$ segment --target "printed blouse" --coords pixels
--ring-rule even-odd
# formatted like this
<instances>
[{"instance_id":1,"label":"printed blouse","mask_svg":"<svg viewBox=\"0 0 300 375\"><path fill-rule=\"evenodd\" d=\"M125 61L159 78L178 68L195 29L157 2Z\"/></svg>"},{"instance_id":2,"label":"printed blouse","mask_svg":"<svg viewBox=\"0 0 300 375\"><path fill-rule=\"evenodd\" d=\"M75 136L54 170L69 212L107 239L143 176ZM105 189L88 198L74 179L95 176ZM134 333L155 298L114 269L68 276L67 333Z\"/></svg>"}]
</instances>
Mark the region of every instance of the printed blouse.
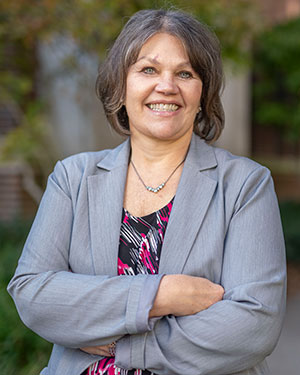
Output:
<instances>
[{"instance_id":1,"label":"printed blouse","mask_svg":"<svg viewBox=\"0 0 300 375\"><path fill-rule=\"evenodd\" d=\"M127 210L123 209L122 220L120 232L120 236L118 260L118 275L158 274L160 256L165 233L169 219L173 204L174 198L166 206L155 212L142 217L137 217L130 214ZM119 368L114 364L116 358L112 357L106 357L91 365L82 375L156 375L149 371L137 369L127 370Z\"/></svg>"}]
</instances>

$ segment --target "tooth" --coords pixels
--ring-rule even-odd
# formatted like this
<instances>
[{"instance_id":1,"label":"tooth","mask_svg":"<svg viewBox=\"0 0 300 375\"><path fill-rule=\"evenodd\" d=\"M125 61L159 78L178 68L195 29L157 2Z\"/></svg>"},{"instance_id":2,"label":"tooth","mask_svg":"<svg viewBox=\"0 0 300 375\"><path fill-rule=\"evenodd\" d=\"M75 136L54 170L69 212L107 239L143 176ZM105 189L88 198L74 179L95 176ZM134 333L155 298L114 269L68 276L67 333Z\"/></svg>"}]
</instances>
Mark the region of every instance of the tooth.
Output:
<instances>
[{"instance_id":1,"label":"tooth","mask_svg":"<svg viewBox=\"0 0 300 375\"><path fill-rule=\"evenodd\" d=\"M176 111L178 109L178 105L174 104L166 104L160 103L157 103L153 104L149 104L149 108L155 111Z\"/></svg>"}]
</instances>

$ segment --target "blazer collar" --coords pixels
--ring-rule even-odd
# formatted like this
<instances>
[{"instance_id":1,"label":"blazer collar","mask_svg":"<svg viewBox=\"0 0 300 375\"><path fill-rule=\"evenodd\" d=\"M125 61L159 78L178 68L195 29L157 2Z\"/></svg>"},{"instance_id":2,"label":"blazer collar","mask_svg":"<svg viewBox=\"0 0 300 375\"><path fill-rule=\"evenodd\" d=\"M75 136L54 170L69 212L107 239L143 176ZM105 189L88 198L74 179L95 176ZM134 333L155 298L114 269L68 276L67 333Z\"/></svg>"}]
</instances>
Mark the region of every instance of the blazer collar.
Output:
<instances>
[{"instance_id":1,"label":"blazer collar","mask_svg":"<svg viewBox=\"0 0 300 375\"><path fill-rule=\"evenodd\" d=\"M195 168L201 171L215 167L217 164L216 158L212 147L206 144L206 142L198 136L193 133L187 156L185 163L185 167L187 165L190 167ZM129 160L130 150L130 138L127 138L124 142L114 149L108 151L106 155L102 160L98 162L97 166L102 169L108 170L108 171L121 166L127 165Z\"/></svg>"},{"instance_id":2,"label":"blazer collar","mask_svg":"<svg viewBox=\"0 0 300 375\"><path fill-rule=\"evenodd\" d=\"M98 162L97 167L109 171L115 168L128 165L129 158L130 152L130 138L127 138L125 141L115 148L111 150L108 151L106 155L102 160Z\"/></svg>"},{"instance_id":3,"label":"blazer collar","mask_svg":"<svg viewBox=\"0 0 300 375\"><path fill-rule=\"evenodd\" d=\"M124 194L130 150L130 140L128 139L113 150L108 150L104 158L97 163L98 170L96 174L87 177L90 231L93 265L93 270L95 274L110 275L117 275L117 262L120 232Z\"/></svg>"},{"instance_id":4,"label":"blazer collar","mask_svg":"<svg viewBox=\"0 0 300 375\"><path fill-rule=\"evenodd\" d=\"M187 156L184 168L189 167L194 168L200 171L213 168L217 166L217 162L214 151L212 146L208 145L205 141L198 136L193 133Z\"/></svg>"},{"instance_id":5,"label":"blazer collar","mask_svg":"<svg viewBox=\"0 0 300 375\"><path fill-rule=\"evenodd\" d=\"M184 272L184 266L206 214L209 206L214 194L217 184L216 180L212 178L204 171L217 167L217 162L213 148L207 144L197 136L193 135L178 187L163 244L159 267L160 273L175 274ZM198 248L199 254L201 254L201 249Z\"/></svg>"},{"instance_id":6,"label":"blazer collar","mask_svg":"<svg viewBox=\"0 0 300 375\"><path fill-rule=\"evenodd\" d=\"M163 245L163 249L160 261L160 273L181 273L198 231L204 218L217 184L214 180L207 176L203 171L215 167L217 163L213 149L197 136L193 134L174 202ZM110 151L106 155L97 165L99 169L97 174L88 177L89 212L92 249L94 264L94 270L95 274L117 275L117 261L121 220L128 163L130 152L130 139L128 138L124 143Z\"/></svg>"}]
</instances>

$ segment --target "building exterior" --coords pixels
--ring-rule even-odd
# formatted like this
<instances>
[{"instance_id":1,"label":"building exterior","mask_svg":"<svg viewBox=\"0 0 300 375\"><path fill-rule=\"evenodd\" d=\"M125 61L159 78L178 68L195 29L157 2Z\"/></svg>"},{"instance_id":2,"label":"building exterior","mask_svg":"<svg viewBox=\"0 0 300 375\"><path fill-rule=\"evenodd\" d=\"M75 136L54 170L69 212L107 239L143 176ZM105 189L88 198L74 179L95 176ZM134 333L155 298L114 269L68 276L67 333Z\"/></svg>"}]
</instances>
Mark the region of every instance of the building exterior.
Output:
<instances>
[{"instance_id":1,"label":"building exterior","mask_svg":"<svg viewBox=\"0 0 300 375\"><path fill-rule=\"evenodd\" d=\"M38 48L40 92L49 104L49 117L53 125L54 143L58 150L58 159L77 152L112 147L120 143L122 139L114 133L108 126L101 107L94 94L94 82L97 62L91 58L83 58L81 71L84 81L77 78L59 76L53 79L55 70L62 62L65 56L63 52L76 48L69 40L58 40L56 45L43 45ZM223 96L226 119L225 129L217 145L228 149L236 154L254 157L272 169L279 197L283 199L290 198L300 200L300 143L291 154L291 145L282 141L280 135L273 130L252 126L251 117L251 93L252 87L251 70L242 70L235 74L228 65L226 71L226 86ZM36 209L40 197L40 193L26 165L1 162L0 167L0 221L9 221L19 216L24 217L32 217ZM274 24L300 15L300 0L272 0L256 1L270 27ZM0 146L7 134L18 125L18 117L12 108L0 103ZM289 163L282 157L288 155Z\"/></svg>"}]
</instances>

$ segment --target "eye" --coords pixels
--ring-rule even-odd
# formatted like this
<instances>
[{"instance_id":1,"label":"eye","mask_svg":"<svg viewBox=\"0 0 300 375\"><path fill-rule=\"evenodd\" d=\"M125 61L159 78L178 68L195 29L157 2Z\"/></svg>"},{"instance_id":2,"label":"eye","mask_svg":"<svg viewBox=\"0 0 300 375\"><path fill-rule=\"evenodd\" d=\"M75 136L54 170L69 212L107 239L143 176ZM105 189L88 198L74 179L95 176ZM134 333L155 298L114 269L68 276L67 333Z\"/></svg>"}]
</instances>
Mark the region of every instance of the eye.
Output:
<instances>
[{"instance_id":1,"label":"eye","mask_svg":"<svg viewBox=\"0 0 300 375\"><path fill-rule=\"evenodd\" d=\"M153 74L155 73L155 69L151 67L146 67L142 69L142 72L146 74Z\"/></svg>"},{"instance_id":2,"label":"eye","mask_svg":"<svg viewBox=\"0 0 300 375\"><path fill-rule=\"evenodd\" d=\"M191 72L187 71L180 71L182 72L178 72L180 73L178 74L180 78L187 79L192 78L193 76Z\"/></svg>"}]
</instances>

